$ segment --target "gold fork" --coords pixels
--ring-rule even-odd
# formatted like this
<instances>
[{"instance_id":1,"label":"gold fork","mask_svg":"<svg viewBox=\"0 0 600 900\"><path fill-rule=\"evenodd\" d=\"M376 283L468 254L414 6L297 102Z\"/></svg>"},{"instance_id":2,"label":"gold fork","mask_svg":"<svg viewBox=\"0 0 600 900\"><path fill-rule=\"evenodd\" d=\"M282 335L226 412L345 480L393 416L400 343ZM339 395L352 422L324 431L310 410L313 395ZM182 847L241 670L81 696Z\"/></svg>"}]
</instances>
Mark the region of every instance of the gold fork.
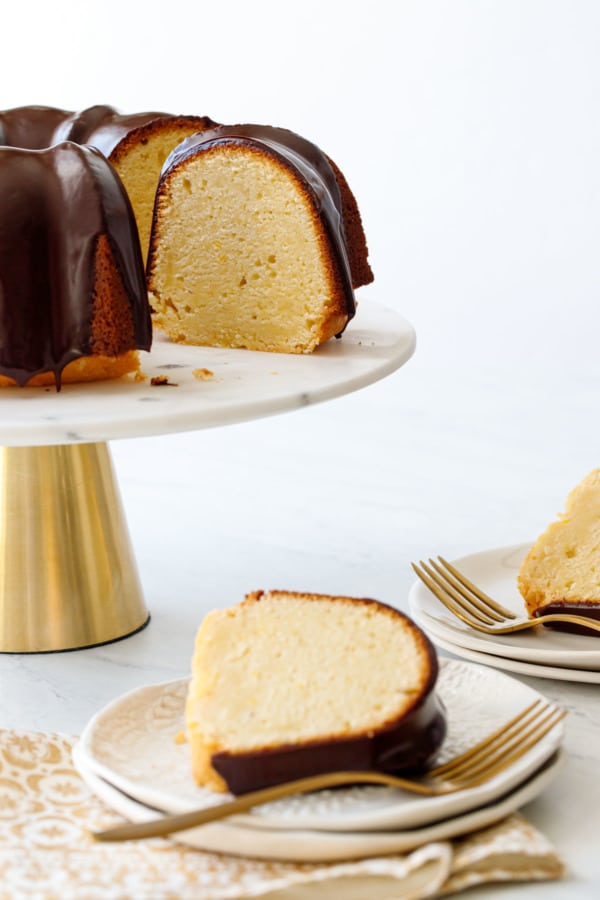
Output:
<instances>
[{"instance_id":1,"label":"gold fork","mask_svg":"<svg viewBox=\"0 0 600 900\"><path fill-rule=\"evenodd\" d=\"M553 622L567 622L594 631L600 632L600 622L587 617L564 613L548 614L535 617L519 617L499 604L486 594L451 564L439 555L436 561L429 559L429 565L420 560L420 567L412 562L412 568L420 579L436 597L451 613L473 629L489 634L505 634L521 631L535 626Z\"/></svg>"},{"instance_id":2,"label":"gold fork","mask_svg":"<svg viewBox=\"0 0 600 900\"><path fill-rule=\"evenodd\" d=\"M284 797L325 788L359 783L391 786L424 795L433 796L454 793L483 784L519 759L556 726L567 712L540 698L472 748L449 761L428 771L422 778L408 779L377 772L333 772L306 778L249 793L218 805L182 814L164 816L147 822L119 826L93 834L95 840L107 842L162 836L219 820L234 814L245 812L252 808Z\"/></svg>"}]
</instances>

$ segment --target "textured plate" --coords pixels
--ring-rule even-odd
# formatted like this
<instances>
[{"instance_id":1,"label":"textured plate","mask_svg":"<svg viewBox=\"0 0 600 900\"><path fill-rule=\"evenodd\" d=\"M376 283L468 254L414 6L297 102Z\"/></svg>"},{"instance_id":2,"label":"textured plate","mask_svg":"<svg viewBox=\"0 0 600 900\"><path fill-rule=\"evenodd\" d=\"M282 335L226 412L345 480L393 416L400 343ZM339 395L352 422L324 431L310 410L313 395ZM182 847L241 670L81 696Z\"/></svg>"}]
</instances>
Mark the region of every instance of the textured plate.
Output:
<instances>
[{"instance_id":1,"label":"textured plate","mask_svg":"<svg viewBox=\"0 0 600 900\"><path fill-rule=\"evenodd\" d=\"M202 850L275 860L303 862L330 862L406 852L434 841L445 840L489 826L533 800L554 780L566 758L560 749L542 768L514 791L485 807L420 829L388 832L330 832L303 830L258 829L235 824L230 819L172 835L175 841ZM75 749L73 757L77 769L90 788L111 808L133 822L140 822L155 818L157 811L138 802L93 773L82 758L79 744Z\"/></svg>"},{"instance_id":2,"label":"textured plate","mask_svg":"<svg viewBox=\"0 0 600 900\"><path fill-rule=\"evenodd\" d=\"M184 727L183 715L187 681L183 680L138 689L115 701L94 717L84 731L79 745L80 758L88 769L144 805L171 812L179 812L220 803L226 796L197 787L192 779L188 745L175 742L175 737ZM256 828L297 829L316 829L330 831L363 831L420 827L488 804L515 788L533 774L558 749L563 733L562 722L517 762L483 785L449 796L423 797L389 788L366 786L326 791L286 799L259 807L250 814L237 816L232 821ZM449 732L439 757L441 761L463 751L496 729L542 695L518 681L491 669L462 662L442 660L438 690L447 710Z\"/></svg>"},{"instance_id":3,"label":"textured plate","mask_svg":"<svg viewBox=\"0 0 600 900\"><path fill-rule=\"evenodd\" d=\"M550 666L600 671L600 637L589 637L560 632L541 627L512 635L487 635L476 631L452 616L421 582L417 581L410 591L409 602L412 615L433 638L439 638L456 646L514 660ZM480 552L454 561L456 567L489 595L518 615L525 616L524 602L517 588L518 570L530 545L519 545Z\"/></svg>"},{"instance_id":4,"label":"textured plate","mask_svg":"<svg viewBox=\"0 0 600 900\"><path fill-rule=\"evenodd\" d=\"M520 661L468 649L436 636L430 630L430 636L437 646L457 656L470 661L517 674L553 680L593 684L600 684L600 671L548 666Z\"/></svg>"},{"instance_id":5,"label":"textured plate","mask_svg":"<svg viewBox=\"0 0 600 900\"><path fill-rule=\"evenodd\" d=\"M346 394L383 378L403 365L414 352L415 336L412 326L398 314L364 297L360 305L360 311L339 340L331 339L311 354L282 354L178 345L156 335L151 353L140 353L142 368L148 379L144 382L123 379L79 385L65 385L60 394L49 388L0 389L0 420L2 424L2 444L6 446L58 444L126 438L193 430L240 422L295 409ZM151 386L150 377L166 374L174 386ZM200 380L192 374L203 367L214 373L212 379Z\"/></svg>"}]
</instances>

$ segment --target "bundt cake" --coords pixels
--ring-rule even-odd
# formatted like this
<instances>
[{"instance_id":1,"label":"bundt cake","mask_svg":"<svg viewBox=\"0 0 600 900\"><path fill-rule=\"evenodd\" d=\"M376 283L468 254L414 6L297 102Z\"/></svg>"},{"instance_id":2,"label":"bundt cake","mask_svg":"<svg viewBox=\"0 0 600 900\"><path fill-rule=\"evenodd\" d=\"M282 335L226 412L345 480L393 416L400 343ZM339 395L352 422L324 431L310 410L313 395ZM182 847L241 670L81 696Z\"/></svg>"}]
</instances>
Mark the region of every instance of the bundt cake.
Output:
<instances>
[{"instance_id":1,"label":"bundt cake","mask_svg":"<svg viewBox=\"0 0 600 900\"><path fill-rule=\"evenodd\" d=\"M15 157L8 149L39 152L57 145L91 145L108 159L125 186L137 223L142 249L145 254L154 209L152 248L148 263L149 283L156 309L156 323L178 342L290 352L309 352L333 335L340 335L355 311L353 289L373 280L358 206L339 168L310 142L289 131L263 126L217 126L209 118L149 112L125 116L106 106L95 106L78 113L33 105L0 112L0 160L12 160L3 177L16 168ZM114 376L137 364L135 354L126 360L119 351L120 363L108 362L114 346L89 335L68 350L45 352L44 370L38 348L21 370L5 356L4 381L24 383L46 371L59 382L64 368L65 380ZM92 279L110 267L114 284L124 281L114 268L129 251L117 251L114 234L106 240L99 231ZM30 174L37 165L36 179L48 196L50 182L40 176L53 168L50 163L22 163ZM1 250L5 263L15 245L15 234ZM61 242L55 235L50 265L61 269L54 256ZM97 358L94 368L76 360L91 354ZM57 342L47 334L37 335L33 344ZM29 236L27 253L44 242ZM47 312L29 323L38 332ZM134 346L147 348L150 339L138 337ZM14 339L6 328L2 340L7 347ZM49 205L57 228L55 201L60 189ZM168 155L157 196L156 189L162 164ZM45 200L28 207L42 209ZM5 218L4 234L11 229ZM107 358L101 368L99 356ZM120 306L116 297L111 308Z\"/></svg>"},{"instance_id":2,"label":"bundt cake","mask_svg":"<svg viewBox=\"0 0 600 900\"><path fill-rule=\"evenodd\" d=\"M217 791L228 789L237 794L310 775L342 770L394 772L422 767L439 747L445 734L445 718L434 691L438 670L435 650L423 632L406 616L387 605L371 600L278 591L251 593L236 607L211 612L201 625L196 640L185 718L196 782Z\"/></svg>"},{"instance_id":3,"label":"bundt cake","mask_svg":"<svg viewBox=\"0 0 600 900\"><path fill-rule=\"evenodd\" d=\"M367 259L367 248L357 204L342 174L318 147L292 132L262 125L218 126L188 138L166 159L157 193L147 267L148 285L157 322L175 342L297 353L311 351L327 339L341 333L355 312L353 289L373 279Z\"/></svg>"},{"instance_id":4,"label":"bundt cake","mask_svg":"<svg viewBox=\"0 0 600 900\"><path fill-rule=\"evenodd\" d=\"M518 584L529 614L533 616L552 613L572 613L600 620L600 468L591 472L570 493L567 499L564 513L546 529L530 550L520 568ZM552 623L550 627L598 636L598 633L569 623Z\"/></svg>"},{"instance_id":5,"label":"bundt cake","mask_svg":"<svg viewBox=\"0 0 600 900\"><path fill-rule=\"evenodd\" d=\"M138 368L137 350L151 348L151 322L138 236L130 204L119 178L99 150L63 142L47 150L0 148L0 384L55 383L60 390L61 382L116 377Z\"/></svg>"},{"instance_id":6,"label":"bundt cake","mask_svg":"<svg viewBox=\"0 0 600 900\"><path fill-rule=\"evenodd\" d=\"M129 195L138 227L144 262L146 258L156 189L163 163L169 154L185 137L215 125L209 118L197 116L177 116L160 112L143 112L130 115L120 114L110 106L97 105L77 113L48 107L30 106L0 112L0 144L30 149L43 149L56 143L67 141L94 146L106 156L119 174Z\"/></svg>"}]
</instances>

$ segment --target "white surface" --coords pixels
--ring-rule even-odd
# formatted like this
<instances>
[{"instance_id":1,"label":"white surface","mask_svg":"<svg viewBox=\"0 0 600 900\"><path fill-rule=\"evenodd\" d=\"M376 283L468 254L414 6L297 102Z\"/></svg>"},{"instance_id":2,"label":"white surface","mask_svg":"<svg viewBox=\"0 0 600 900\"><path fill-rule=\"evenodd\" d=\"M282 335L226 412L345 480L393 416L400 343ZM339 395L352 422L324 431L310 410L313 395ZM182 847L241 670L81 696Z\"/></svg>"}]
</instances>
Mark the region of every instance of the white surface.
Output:
<instances>
[{"instance_id":1,"label":"white surface","mask_svg":"<svg viewBox=\"0 0 600 900\"><path fill-rule=\"evenodd\" d=\"M430 632L430 636L437 647L459 657L470 661L517 674L528 675L540 679L547 679L580 683L585 684L600 684L600 672L596 671L573 668L564 668L526 662L472 650L451 642Z\"/></svg>"},{"instance_id":2,"label":"white surface","mask_svg":"<svg viewBox=\"0 0 600 900\"><path fill-rule=\"evenodd\" d=\"M178 345L155 333L152 350L139 356L146 381L136 381L130 378L84 384L64 385L60 393L51 388L28 387L0 390L1 441L5 445L33 445L97 441L193 430L230 424L283 412L333 398L365 386L393 372L409 359L415 348L415 334L409 323L395 312L371 301L360 305L360 316L352 320L341 339L331 339L310 355L279 354ZM192 372L203 367L213 373L212 377L198 379ZM170 385L151 385L153 376L168 376Z\"/></svg>"},{"instance_id":3,"label":"white surface","mask_svg":"<svg viewBox=\"0 0 600 900\"><path fill-rule=\"evenodd\" d=\"M235 824L230 820L210 824L173 835L173 840L200 849L221 852L234 852L240 856L253 856L271 859L320 862L366 857L383 854L406 852L427 842L445 840L493 824L541 794L557 776L565 761L562 751L558 751L542 768L512 792L482 808L415 830L396 830L389 832L358 832L346 833L303 830L258 829ZM77 769L91 789L114 810L134 822L157 818L156 809L146 806L95 774L77 745L74 752L74 761Z\"/></svg>"},{"instance_id":4,"label":"white surface","mask_svg":"<svg viewBox=\"0 0 600 900\"><path fill-rule=\"evenodd\" d=\"M412 614L423 628L434 638L440 638L457 646L497 656L546 666L565 667L595 671L600 678L600 637L578 635L551 630L542 626L512 635L489 635L471 628L452 615L435 597L421 581L417 579L409 593L409 607ZM531 544L494 549L472 554L452 561L459 570L486 593L518 616L524 617L527 611L517 586L517 577L522 560Z\"/></svg>"},{"instance_id":5,"label":"white surface","mask_svg":"<svg viewBox=\"0 0 600 900\"><path fill-rule=\"evenodd\" d=\"M306 0L301 7L272 0L202 4L184 0L168 11L156 0L139 5L107 0L94 16L73 0L40 1L4 9L0 64L4 108L34 101L74 109L105 100L128 110L154 108L205 113L226 122L257 121L289 126L319 143L342 167L359 201L377 281L358 295L391 304L413 324L420 340L416 355L399 374L336 401L285 415L203 432L116 442L113 453L152 621L146 630L123 643L58 656L0 657L0 726L79 732L95 711L130 688L187 675L195 630L207 609L237 602L248 589L276 587L373 596L406 610L413 575L409 562L439 553L451 559L483 549L530 541L557 515L568 491L599 463L600 198L600 5L594 0L413 0L334 3ZM564 882L471 890L468 899L595 900L600 892L600 694L598 686L519 677L570 709L566 727L567 765L553 784L523 811L555 844L570 868Z\"/></svg>"},{"instance_id":6,"label":"white surface","mask_svg":"<svg viewBox=\"0 0 600 900\"><path fill-rule=\"evenodd\" d=\"M138 689L115 701L94 717L82 734L80 754L88 769L143 804L176 813L213 805L224 797L196 785L193 780L189 745L175 743L174 736L185 730L184 708L188 682L184 680ZM249 826L292 829L301 827L330 831L359 831L415 828L463 813L491 802L526 780L558 749L563 736L563 726L560 722L534 747L487 783L451 795L424 797L392 789L367 786L318 792L289 798L260 807L248 814L235 817L235 822ZM445 661L441 668L438 690L447 712L448 731L439 760L443 762L458 755L496 731L541 697L532 689L500 673L468 663Z\"/></svg>"}]
</instances>

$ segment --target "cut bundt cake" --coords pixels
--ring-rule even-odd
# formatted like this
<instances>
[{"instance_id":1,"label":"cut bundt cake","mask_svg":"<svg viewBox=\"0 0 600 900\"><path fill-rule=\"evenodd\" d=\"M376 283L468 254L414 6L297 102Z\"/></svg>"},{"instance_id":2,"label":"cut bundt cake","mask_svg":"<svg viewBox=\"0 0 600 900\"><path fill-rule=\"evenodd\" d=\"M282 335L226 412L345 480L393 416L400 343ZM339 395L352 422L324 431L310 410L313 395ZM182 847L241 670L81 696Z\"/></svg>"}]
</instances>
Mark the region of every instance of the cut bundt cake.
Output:
<instances>
[{"instance_id":1,"label":"cut bundt cake","mask_svg":"<svg viewBox=\"0 0 600 900\"><path fill-rule=\"evenodd\" d=\"M187 139L168 157L159 183L154 214L147 271L149 289L157 323L175 342L295 353L310 352L332 336L340 334L355 312L353 289L372 280L364 234L356 202L341 173L317 146L289 131L262 125L219 126Z\"/></svg>"},{"instance_id":2,"label":"cut bundt cake","mask_svg":"<svg viewBox=\"0 0 600 900\"><path fill-rule=\"evenodd\" d=\"M144 262L146 258L155 196L161 169L169 153L186 137L216 125L210 118L197 116L177 116L161 112L142 112L128 115L120 114L111 106L97 105L78 112L38 106L23 107L0 112L0 145L32 149L43 149L60 142L67 141L94 146L106 156L119 174L129 195L138 227Z\"/></svg>"},{"instance_id":3,"label":"cut bundt cake","mask_svg":"<svg viewBox=\"0 0 600 900\"><path fill-rule=\"evenodd\" d=\"M572 490L567 499L564 513L540 536L528 553L520 569L518 584L529 614L533 616L554 613L572 613L600 620L600 469L595 469ZM598 636L598 633L570 623L551 623L555 628Z\"/></svg>"},{"instance_id":4,"label":"cut bundt cake","mask_svg":"<svg viewBox=\"0 0 600 900\"><path fill-rule=\"evenodd\" d=\"M208 614L197 635L185 716L196 783L218 791L229 790L237 794L310 775L342 770L394 772L422 767L441 745L445 732L445 718L434 691L438 670L434 648L423 632L405 615L386 605L371 600L278 591L250 593L242 604Z\"/></svg>"},{"instance_id":5,"label":"cut bundt cake","mask_svg":"<svg viewBox=\"0 0 600 900\"><path fill-rule=\"evenodd\" d=\"M129 320L132 308L132 263L125 276L123 260L130 255L104 227L111 214L111 203L102 205L102 227L94 233L94 254L83 248L91 220L80 203L81 228L69 211L60 218L60 202L78 203L81 198L58 184L69 168L58 164L59 154L22 162L21 175L12 183L17 152L42 152L50 148L88 145L106 157L124 185L134 214L144 256L153 219L152 245L148 263L148 282L156 309L156 321L175 342L290 352L309 352L334 335L340 335L355 312L354 289L372 280L365 238L357 203L341 171L318 147L290 131L262 126L217 126L209 118L148 112L125 116L108 106L94 106L77 113L35 105L0 112L0 143L3 187L12 187L7 209L17 204L19 187L36 217L8 276L8 259L24 233L24 216L16 215L16 232L10 236L9 217L4 217L3 275L2 290L4 364L0 356L0 384L62 380L113 377L138 365L135 353L127 357L122 346L148 348L149 342L136 318L134 341L124 325L113 328L115 317ZM92 332L85 326L69 348L66 335L43 331L50 326L46 312L29 321L36 340L14 346L16 332L7 309L18 294L16 272L26 255L32 269L24 277L24 285L45 279L39 302L47 307L51 293L56 314L57 295L67 286L65 330L72 329L73 306L67 295L93 281L93 321L99 323L102 309L106 328ZM66 228L72 228L82 256L73 256L78 274L69 278L63 271L57 248L72 250ZM49 221L52 238L46 246L41 236ZM81 274L84 262L93 263L85 279ZM101 272L112 272L110 279L98 280ZM156 188L166 156L158 194ZM93 369L85 360L95 357Z\"/></svg>"},{"instance_id":6,"label":"cut bundt cake","mask_svg":"<svg viewBox=\"0 0 600 900\"><path fill-rule=\"evenodd\" d=\"M27 150L0 146L0 384L55 383L116 377L138 368L137 350L151 348L151 322L138 236L129 201L117 174L98 150L65 142L46 150Z\"/></svg>"}]
</instances>

